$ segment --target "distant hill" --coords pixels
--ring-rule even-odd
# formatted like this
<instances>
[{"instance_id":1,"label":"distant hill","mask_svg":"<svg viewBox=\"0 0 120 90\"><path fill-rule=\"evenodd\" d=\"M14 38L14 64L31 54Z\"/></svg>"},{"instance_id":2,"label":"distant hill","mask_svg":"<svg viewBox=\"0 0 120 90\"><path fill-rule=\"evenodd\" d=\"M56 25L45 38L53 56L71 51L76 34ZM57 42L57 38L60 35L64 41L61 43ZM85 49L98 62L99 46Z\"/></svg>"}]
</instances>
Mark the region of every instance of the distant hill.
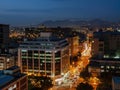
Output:
<instances>
[{"instance_id":1,"label":"distant hill","mask_svg":"<svg viewBox=\"0 0 120 90\"><path fill-rule=\"evenodd\" d=\"M59 26L64 27L78 27L82 25L86 25L87 23L87 21L78 21L64 20L58 20L56 21L47 21L43 22L44 25L48 27L55 27Z\"/></svg>"},{"instance_id":2,"label":"distant hill","mask_svg":"<svg viewBox=\"0 0 120 90\"><path fill-rule=\"evenodd\" d=\"M98 19L96 19L87 21L81 20L61 20L53 21L51 20L40 23L43 24L48 27L55 27L59 26L64 27L74 27L87 26L109 26L113 24L114 24L114 23L102 20Z\"/></svg>"}]
</instances>

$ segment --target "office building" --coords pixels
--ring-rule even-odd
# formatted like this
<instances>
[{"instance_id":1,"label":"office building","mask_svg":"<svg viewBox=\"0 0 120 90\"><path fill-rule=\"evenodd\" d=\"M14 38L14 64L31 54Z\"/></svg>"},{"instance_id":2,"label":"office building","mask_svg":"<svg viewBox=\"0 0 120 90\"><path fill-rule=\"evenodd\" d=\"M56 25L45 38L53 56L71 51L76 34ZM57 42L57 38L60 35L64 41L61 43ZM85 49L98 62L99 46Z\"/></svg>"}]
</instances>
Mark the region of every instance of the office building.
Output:
<instances>
[{"instance_id":1,"label":"office building","mask_svg":"<svg viewBox=\"0 0 120 90\"><path fill-rule=\"evenodd\" d=\"M55 37L52 37L50 33L41 33L40 38L34 40L28 41L23 42L25 43L20 44L18 51L18 63L21 68L21 70L22 72L27 74L30 75L38 75L36 76L45 75L52 77L56 76L60 76L66 73L69 69L70 62L69 51L69 45L67 41L65 40L67 39L59 39Z\"/></svg>"}]
</instances>

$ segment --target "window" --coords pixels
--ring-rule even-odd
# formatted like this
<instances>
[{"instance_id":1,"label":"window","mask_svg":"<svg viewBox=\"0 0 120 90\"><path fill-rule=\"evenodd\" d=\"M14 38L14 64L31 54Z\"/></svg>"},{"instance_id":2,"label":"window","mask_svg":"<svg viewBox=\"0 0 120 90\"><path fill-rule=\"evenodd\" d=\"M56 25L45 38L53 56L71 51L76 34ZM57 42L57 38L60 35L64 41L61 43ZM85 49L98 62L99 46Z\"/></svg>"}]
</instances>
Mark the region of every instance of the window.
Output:
<instances>
[{"instance_id":1,"label":"window","mask_svg":"<svg viewBox=\"0 0 120 90\"><path fill-rule=\"evenodd\" d=\"M60 51L59 51L55 53L55 57L60 57L61 56Z\"/></svg>"},{"instance_id":2,"label":"window","mask_svg":"<svg viewBox=\"0 0 120 90\"><path fill-rule=\"evenodd\" d=\"M116 66L111 66L112 69L116 68L114 67Z\"/></svg>"},{"instance_id":3,"label":"window","mask_svg":"<svg viewBox=\"0 0 120 90\"><path fill-rule=\"evenodd\" d=\"M103 51L103 48L99 48L99 51Z\"/></svg>"},{"instance_id":4,"label":"window","mask_svg":"<svg viewBox=\"0 0 120 90\"><path fill-rule=\"evenodd\" d=\"M111 68L109 67L111 66L106 66L107 69Z\"/></svg>"},{"instance_id":5,"label":"window","mask_svg":"<svg viewBox=\"0 0 120 90\"><path fill-rule=\"evenodd\" d=\"M104 66L101 66L101 68L104 68Z\"/></svg>"},{"instance_id":6,"label":"window","mask_svg":"<svg viewBox=\"0 0 120 90\"><path fill-rule=\"evenodd\" d=\"M101 70L101 72L104 72L104 70Z\"/></svg>"},{"instance_id":7,"label":"window","mask_svg":"<svg viewBox=\"0 0 120 90\"><path fill-rule=\"evenodd\" d=\"M99 44L99 47L103 47L103 44Z\"/></svg>"}]
</instances>

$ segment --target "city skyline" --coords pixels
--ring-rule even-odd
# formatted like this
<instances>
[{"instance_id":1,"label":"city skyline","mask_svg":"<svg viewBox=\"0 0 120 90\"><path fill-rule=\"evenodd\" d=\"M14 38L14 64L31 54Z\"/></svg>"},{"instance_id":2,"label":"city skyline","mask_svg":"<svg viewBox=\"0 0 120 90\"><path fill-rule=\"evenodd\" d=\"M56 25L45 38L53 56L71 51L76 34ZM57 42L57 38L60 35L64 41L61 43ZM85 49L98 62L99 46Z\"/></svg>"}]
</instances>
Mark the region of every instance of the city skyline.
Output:
<instances>
[{"instance_id":1,"label":"city skyline","mask_svg":"<svg viewBox=\"0 0 120 90\"><path fill-rule=\"evenodd\" d=\"M49 20L62 20L66 19L83 20L95 19L97 18L110 21L119 21L120 19L120 5L119 7L120 0L91 0L93 1L87 0L43 0L18 0L20 1L12 0L13 1L5 0L1 0L0 7L0 23L3 23L13 25L23 25L38 24L44 21Z\"/></svg>"}]
</instances>

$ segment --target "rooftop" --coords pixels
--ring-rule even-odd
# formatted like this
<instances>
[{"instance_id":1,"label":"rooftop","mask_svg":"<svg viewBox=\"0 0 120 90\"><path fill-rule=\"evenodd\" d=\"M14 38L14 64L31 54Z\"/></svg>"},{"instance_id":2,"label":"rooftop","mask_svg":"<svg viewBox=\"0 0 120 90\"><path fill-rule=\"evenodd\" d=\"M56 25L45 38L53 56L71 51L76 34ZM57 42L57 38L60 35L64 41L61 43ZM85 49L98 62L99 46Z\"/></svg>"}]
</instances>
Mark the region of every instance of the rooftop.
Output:
<instances>
[{"instance_id":1,"label":"rooftop","mask_svg":"<svg viewBox=\"0 0 120 90\"><path fill-rule=\"evenodd\" d=\"M51 36L53 37L40 37L37 39L29 41L25 41L24 43L20 44L19 48L31 48L31 49L35 48L39 49L37 48L42 49L55 49L56 48L57 49L68 46L68 43L66 39L62 39L58 38Z\"/></svg>"},{"instance_id":2,"label":"rooftop","mask_svg":"<svg viewBox=\"0 0 120 90\"><path fill-rule=\"evenodd\" d=\"M109 61L107 62L112 61L120 61L120 58L100 58L102 59L96 58L92 58L89 60L94 61L94 60L97 61Z\"/></svg>"},{"instance_id":3,"label":"rooftop","mask_svg":"<svg viewBox=\"0 0 120 90\"><path fill-rule=\"evenodd\" d=\"M8 24L0 24L0 26L8 26Z\"/></svg>"},{"instance_id":4,"label":"rooftop","mask_svg":"<svg viewBox=\"0 0 120 90\"><path fill-rule=\"evenodd\" d=\"M4 71L6 70L2 70L0 71L0 90L1 90L1 88L2 88L10 84L11 83L12 83L22 77L26 76L27 75L20 72L21 71L15 72L15 74L4 73L6 72ZM12 67L7 69L5 69L9 71L10 70L11 71L13 71L20 68L18 66L14 66Z\"/></svg>"},{"instance_id":5,"label":"rooftop","mask_svg":"<svg viewBox=\"0 0 120 90\"><path fill-rule=\"evenodd\" d=\"M91 61L89 64L89 66L95 67L99 67L101 65L97 62L95 62Z\"/></svg>"},{"instance_id":6,"label":"rooftop","mask_svg":"<svg viewBox=\"0 0 120 90\"><path fill-rule=\"evenodd\" d=\"M107 39L104 37L108 37L109 35L109 37L114 36L119 36L120 34L120 32L116 31L112 32L114 31L110 31L102 32L104 31L100 31L98 32L94 32L94 38L99 38L105 40L103 39Z\"/></svg>"},{"instance_id":7,"label":"rooftop","mask_svg":"<svg viewBox=\"0 0 120 90\"><path fill-rule=\"evenodd\" d=\"M13 80L14 80L14 77L9 75L4 75L4 74L0 72L0 87L1 87Z\"/></svg>"},{"instance_id":8,"label":"rooftop","mask_svg":"<svg viewBox=\"0 0 120 90\"><path fill-rule=\"evenodd\" d=\"M114 84L115 83L120 84L120 77L113 77Z\"/></svg>"},{"instance_id":9,"label":"rooftop","mask_svg":"<svg viewBox=\"0 0 120 90\"><path fill-rule=\"evenodd\" d=\"M11 57L12 55L13 54L6 53L4 54L0 54L0 57Z\"/></svg>"},{"instance_id":10,"label":"rooftop","mask_svg":"<svg viewBox=\"0 0 120 90\"><path fill-rule=\"evenodd\" d=\"M17 66L13 66L11 67L5 70L14 70L20 68Z\"/></svg>"}]
</instances>

